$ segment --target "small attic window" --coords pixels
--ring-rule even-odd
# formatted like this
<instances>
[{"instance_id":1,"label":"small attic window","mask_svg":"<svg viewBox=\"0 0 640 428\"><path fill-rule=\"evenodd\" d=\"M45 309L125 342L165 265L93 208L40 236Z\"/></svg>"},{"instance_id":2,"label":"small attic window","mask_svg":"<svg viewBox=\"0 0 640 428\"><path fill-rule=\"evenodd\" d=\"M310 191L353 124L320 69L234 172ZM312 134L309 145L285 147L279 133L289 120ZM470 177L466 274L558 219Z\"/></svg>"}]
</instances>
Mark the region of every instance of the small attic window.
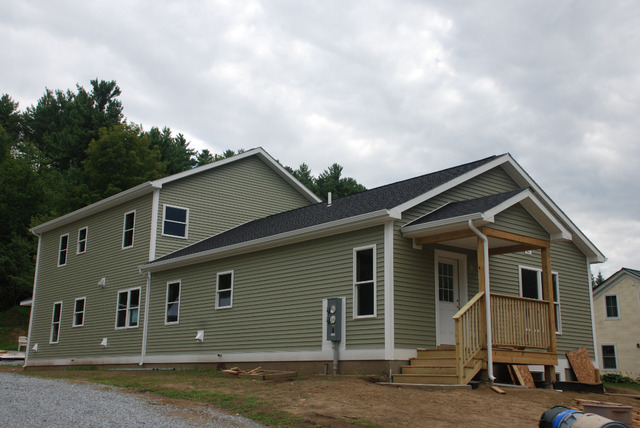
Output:
<instances>
[{"instance_id":1,"label":"small attic window","mask_svg":"<svg viewBox=\"0 0 640 428\"><path fill-rule=\"evenodd\" d=\"M189 210L185 208L167 205L164 205L163 227L162 234L165 236L169 236L183 238L188 238L188 226Z\"/></svg>"}]
</instances>

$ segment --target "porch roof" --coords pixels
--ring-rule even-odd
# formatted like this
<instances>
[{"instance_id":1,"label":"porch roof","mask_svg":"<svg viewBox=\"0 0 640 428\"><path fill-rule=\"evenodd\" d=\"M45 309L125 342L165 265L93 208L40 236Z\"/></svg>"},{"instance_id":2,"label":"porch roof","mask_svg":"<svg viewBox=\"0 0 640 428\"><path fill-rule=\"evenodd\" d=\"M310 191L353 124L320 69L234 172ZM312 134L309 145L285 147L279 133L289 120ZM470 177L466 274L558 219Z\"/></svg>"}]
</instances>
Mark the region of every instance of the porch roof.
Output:
<instances>
[{"instance_id":1,"label":"porch roof","mask_svg":"<svg viewBox=\"0 0 640 428\"><path fill-rule=\"evenodd\" d=\"M540 225L549 235L548 241L569 240L573 236L554 215L547 209L530 189L523 188L474 199L447 203L439 208L407 224L402 228L403 236L410 238L421 238L423 243L439 242L470 249L475 248L475 236L469 229L469 220L476 226L484 226L495 222L495 216L517 204L521 205ZM512 241L493 236L490 240L490 247L495 248L505 247L513 245Z\"/></svg>"}]
</instances>

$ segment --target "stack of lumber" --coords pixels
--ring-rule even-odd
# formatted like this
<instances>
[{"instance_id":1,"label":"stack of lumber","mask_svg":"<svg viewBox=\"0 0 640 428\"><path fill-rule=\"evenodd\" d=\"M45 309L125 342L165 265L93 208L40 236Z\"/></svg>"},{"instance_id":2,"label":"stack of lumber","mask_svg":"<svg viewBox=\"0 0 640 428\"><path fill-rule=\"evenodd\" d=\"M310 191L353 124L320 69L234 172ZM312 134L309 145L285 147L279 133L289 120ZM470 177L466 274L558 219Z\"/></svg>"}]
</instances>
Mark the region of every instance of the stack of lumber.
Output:
<instances>
[{"instance_id":1,"label":"stack of lumber","mask_svg":"<svg viewBox=\"0 0 640 428\"><path fill-rule=\"evenodd\" d=\"M289 371L263 370L261 366L248 371L243 370L238 367L234 367L226 370L221 370L223 374L234 376L245 377L243 376L265 380L270 379L292 379L297 377L297 372Z\"/></svg>"}]
</instances>

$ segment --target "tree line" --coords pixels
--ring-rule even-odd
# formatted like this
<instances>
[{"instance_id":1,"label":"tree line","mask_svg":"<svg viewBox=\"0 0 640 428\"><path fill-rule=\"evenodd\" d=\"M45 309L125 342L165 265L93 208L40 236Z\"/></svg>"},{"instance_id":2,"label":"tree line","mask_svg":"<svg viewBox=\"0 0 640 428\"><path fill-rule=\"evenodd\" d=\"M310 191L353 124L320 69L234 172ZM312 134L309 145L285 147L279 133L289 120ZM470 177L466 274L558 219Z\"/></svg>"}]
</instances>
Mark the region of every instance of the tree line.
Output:
<instances>
[{"instance_id":1,"label":"tree line","mask_svg":"<svg viewBox=\"0 0 640 428\"><path fill-rule=\"evenodd\" d=\"M0 97L0 242L0 311L14 306L32 294L37 239L28 231L32 227L140 184L233 156L245 150L227 150L217 155L206 149L195 151L182 133L174 134L169 127L154 127L145 131L142 126L128 122L123 113L123 105L119 98L121 91L116 81L90 80L90 88L86 89L78 84L74 90L46 90L37 103L20 112L19 103L6 94ZM314 178L307 165L303 163L296 169L285 166L295 177L320 197L326 198L328 191L335 197L344 196L366 189L352 178L342 177L342 166L334 164Z\"/></svg>"}]
</instances>

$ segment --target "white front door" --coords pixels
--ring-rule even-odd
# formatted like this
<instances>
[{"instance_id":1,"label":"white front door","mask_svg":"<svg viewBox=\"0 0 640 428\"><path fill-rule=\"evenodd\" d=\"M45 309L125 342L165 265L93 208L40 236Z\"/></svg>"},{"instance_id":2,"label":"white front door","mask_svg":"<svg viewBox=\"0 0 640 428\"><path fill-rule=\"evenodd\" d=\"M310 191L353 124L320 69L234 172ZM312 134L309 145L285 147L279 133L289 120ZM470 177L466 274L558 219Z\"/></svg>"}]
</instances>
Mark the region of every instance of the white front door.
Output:
<instances>
[{"instance_id":1,"label":"white front door","mask_svg":"<svg viewBox=\"0 0 640 428\"><path fill-rule=\"evenodd\" d=\"M437 338L438 345L455 345L455 327L453 317L458 311L467 301L466 273L466 264L462 255L456 255L452 257L441 255L436 257L436 289L437 311L437 327L438 331ZM461 270L463 266L465 270Z\"/></svg>"}]
</instances>

